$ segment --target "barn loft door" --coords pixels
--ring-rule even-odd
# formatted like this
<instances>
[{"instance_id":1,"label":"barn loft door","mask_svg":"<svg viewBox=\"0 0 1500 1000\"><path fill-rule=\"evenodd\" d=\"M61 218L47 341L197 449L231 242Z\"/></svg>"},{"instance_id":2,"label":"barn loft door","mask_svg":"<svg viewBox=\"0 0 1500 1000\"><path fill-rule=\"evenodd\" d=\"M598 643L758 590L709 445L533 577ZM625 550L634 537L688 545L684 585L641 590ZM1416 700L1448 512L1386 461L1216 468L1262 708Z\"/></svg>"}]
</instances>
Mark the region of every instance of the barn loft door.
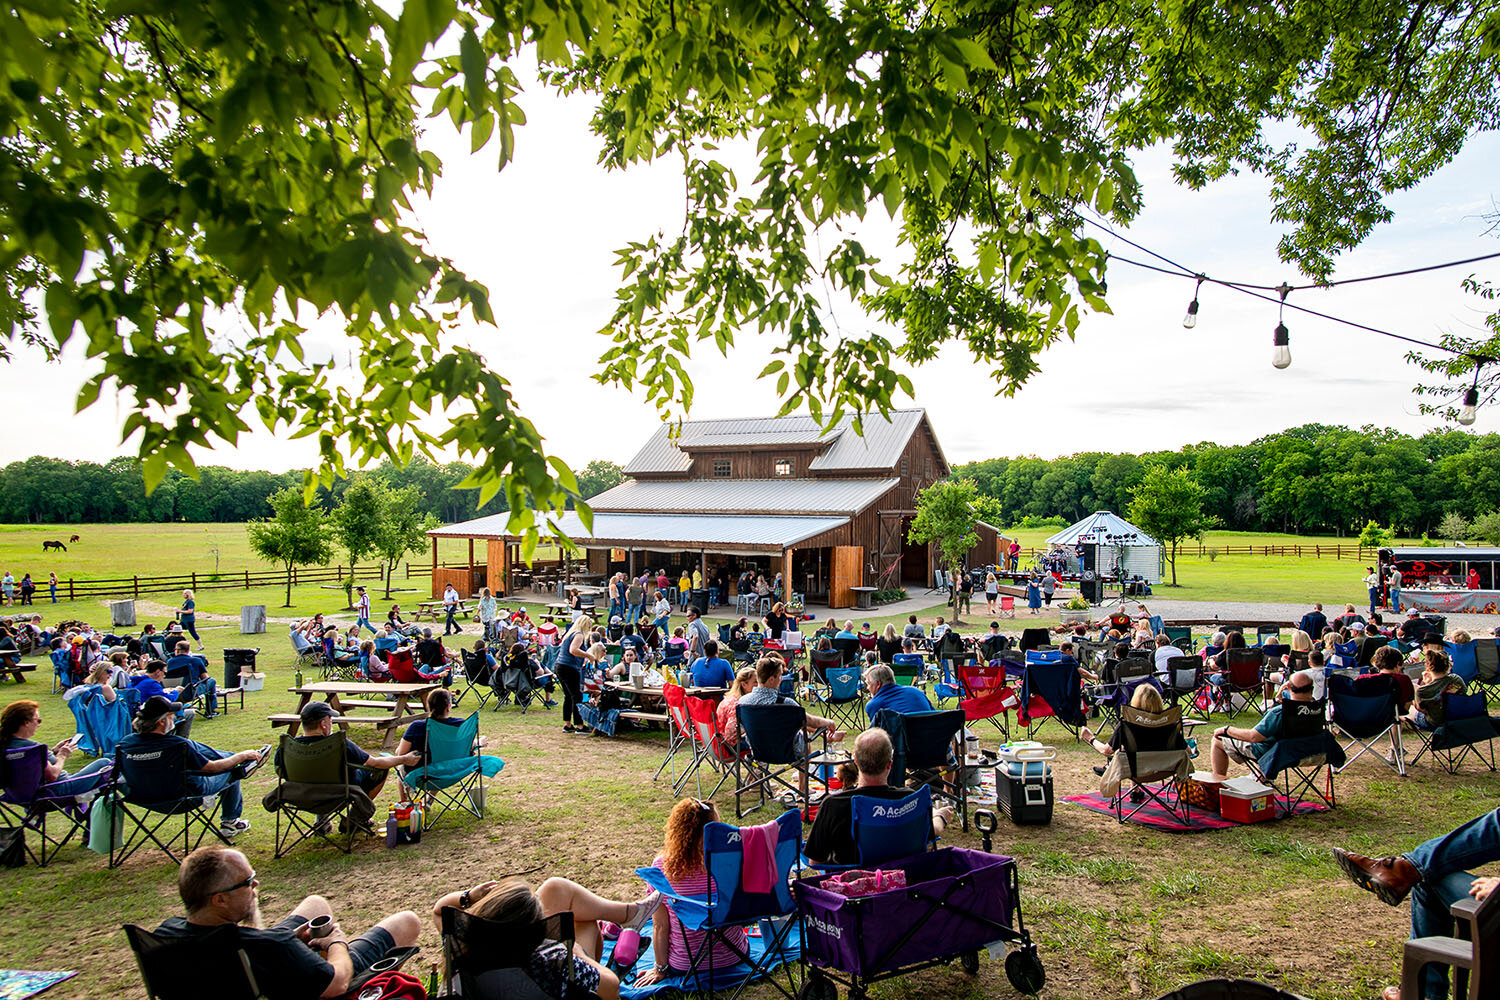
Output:
<instances>
[{"instance_id":1,"label":"barn loft door","mask_svg":"<svg viewBox=\"0 0 1500 1000\"><path fill-rule=\"evenodd\" d=\"M832 548L832 567L829 592L829 608L846 608L855 606L855 596L851 588L864 585L863 572L863 546L837 546Z\"/></svg>"},{"instance_id":2,"label":"barn loft door","mask_svg":"<svg viewBox=\"0 0 1500 1000\"><path fill-rule=\"evenodd\" d=\"M510 548L509 543L503 540L492 539L488 541L487 558L487 584L493 595L499 597L508 595L510 591L510 569L509 560Z\"/></svg>"}]
</instances>

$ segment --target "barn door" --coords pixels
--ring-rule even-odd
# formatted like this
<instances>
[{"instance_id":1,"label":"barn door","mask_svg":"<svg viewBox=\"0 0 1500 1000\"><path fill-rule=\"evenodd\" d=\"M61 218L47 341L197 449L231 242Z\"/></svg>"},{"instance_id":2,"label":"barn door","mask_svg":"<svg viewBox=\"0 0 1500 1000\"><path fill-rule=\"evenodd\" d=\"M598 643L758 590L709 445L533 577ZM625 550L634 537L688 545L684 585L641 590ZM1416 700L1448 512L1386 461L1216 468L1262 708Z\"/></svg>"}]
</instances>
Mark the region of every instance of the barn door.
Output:
<instances>
[{"instance_id":1,"label":"barn door","mask_svg":"<svg viewBox=\"0 0 1500 1000\"><path fill-rule=\"evenodd\" d=\"M832 550L832 565L829 592L829 608L846 608L855 606L855 596L851 588L864 585L863 568L863 546L835 546Z\"/></svg>"}]
</instances>

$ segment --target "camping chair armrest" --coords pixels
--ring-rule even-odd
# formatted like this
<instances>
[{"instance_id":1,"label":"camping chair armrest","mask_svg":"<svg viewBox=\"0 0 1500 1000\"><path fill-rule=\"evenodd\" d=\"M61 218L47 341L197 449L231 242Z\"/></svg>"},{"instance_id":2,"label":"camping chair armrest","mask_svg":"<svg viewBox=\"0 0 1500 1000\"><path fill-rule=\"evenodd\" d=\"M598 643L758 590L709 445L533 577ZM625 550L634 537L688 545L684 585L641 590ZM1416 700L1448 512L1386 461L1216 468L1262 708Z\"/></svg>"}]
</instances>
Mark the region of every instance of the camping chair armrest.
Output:
<instances>
[{"instance_id":1,"label":"camping chair armrest","mask_svg":"<svg viewBox=\"0 0 1500 1000\"><path fill-rule=\"evenodd\" d=\"M1471 896L1466 895L1455 901L1450 908L1450 912L1457 924L1456 928L1457 938L1473 941L1473 933L1477 912L1482 903Z\"/></svg>"},{"instance_id":2,"label":"camping chair armrest","mask_svg":"<svg viewBox=\"0 0 1500 1000\"><path fill-rule=\"evenodd\" d=\"M711 912L711 903L702 898L684 895L673 888L661 868L651 867L636 868L636 874L644 880L653 889L659 892L664 900L670 900L674 903L673 912L679 921L687 930L699 930L707 921Z\"/></svg>"}]
</instances>

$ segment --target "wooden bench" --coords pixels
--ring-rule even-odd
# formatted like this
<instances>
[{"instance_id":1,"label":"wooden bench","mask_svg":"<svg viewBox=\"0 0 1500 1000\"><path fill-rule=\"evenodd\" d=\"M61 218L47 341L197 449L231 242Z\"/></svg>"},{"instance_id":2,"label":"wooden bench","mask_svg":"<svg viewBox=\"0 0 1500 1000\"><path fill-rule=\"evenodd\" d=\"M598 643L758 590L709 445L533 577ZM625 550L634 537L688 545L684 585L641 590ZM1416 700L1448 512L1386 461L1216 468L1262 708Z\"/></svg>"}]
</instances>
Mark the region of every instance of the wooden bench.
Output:
<instances>
[{"instance_id":1,"label":"wooden bench","mask_svg":"<svg viewBox=\"0 0 1500 1000\"><path fill-rule=\"evenodd\" d=\"M387 700L340 699L339 703L341 708L378 708L389 710L396 702Z\"/></svg>"},{"instance_id":2,"label":"wooden bench","mask_svg":"<svg viewBox=\"0 0 1500 1000\"><path fill-rule=\"evenodd\" d=\"M668 715L627 710L621 710L618 717L622 719L629 719L642 722L653 722L660 723L665 725L669 720Z\"/></svg>"},{"instance_id":3,"label":"wooden bench","mask_svg":"<svg viewBox=\"0 0 1500 1000\"><path fill-rule=\"evenodd\" d=\"M388 716L383 717L369 716L365 717L355 716L335 716L330 717L333 724L363 724L390 725L392 719ZM277 714L267 717L274 727L287 726L293 724L300 724L301 720L299 714Z\"/></svg>"},{"instance_id":4,"label":"wooden bench","mask_svg":"<svg viewBox=\"0 0 1500 1000\"><path fill-rule=\"evenodd\" d=\"M21 674L35 671L38 666L34 663L20 663L13 666L0 665L0 680L2 680L8 675L12 676L15 681L19 684L24 683L24 679Z\"/></svg>"}]
</instances>

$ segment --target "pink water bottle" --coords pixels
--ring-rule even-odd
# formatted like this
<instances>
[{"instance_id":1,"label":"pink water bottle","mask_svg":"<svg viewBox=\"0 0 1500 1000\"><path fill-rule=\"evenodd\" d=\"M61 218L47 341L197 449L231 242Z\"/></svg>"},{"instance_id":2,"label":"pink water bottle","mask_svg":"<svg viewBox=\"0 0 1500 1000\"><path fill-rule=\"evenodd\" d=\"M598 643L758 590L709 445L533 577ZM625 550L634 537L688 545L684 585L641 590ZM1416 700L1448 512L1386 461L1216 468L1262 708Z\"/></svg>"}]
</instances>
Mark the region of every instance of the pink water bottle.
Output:
<instances>
[{"instance_id":1,"label":"pink water bottle","mask_svg":"<svg viewBox=\"0 0 1500 1000\"><path fill-rule=\"evenodd\" d=\"M628 927L622 929L616 941L612 955L612 961L616 968L622 972L627 971L634 966L640 954L641 938L639 931Z\"/></svg>"}]
</instances>

